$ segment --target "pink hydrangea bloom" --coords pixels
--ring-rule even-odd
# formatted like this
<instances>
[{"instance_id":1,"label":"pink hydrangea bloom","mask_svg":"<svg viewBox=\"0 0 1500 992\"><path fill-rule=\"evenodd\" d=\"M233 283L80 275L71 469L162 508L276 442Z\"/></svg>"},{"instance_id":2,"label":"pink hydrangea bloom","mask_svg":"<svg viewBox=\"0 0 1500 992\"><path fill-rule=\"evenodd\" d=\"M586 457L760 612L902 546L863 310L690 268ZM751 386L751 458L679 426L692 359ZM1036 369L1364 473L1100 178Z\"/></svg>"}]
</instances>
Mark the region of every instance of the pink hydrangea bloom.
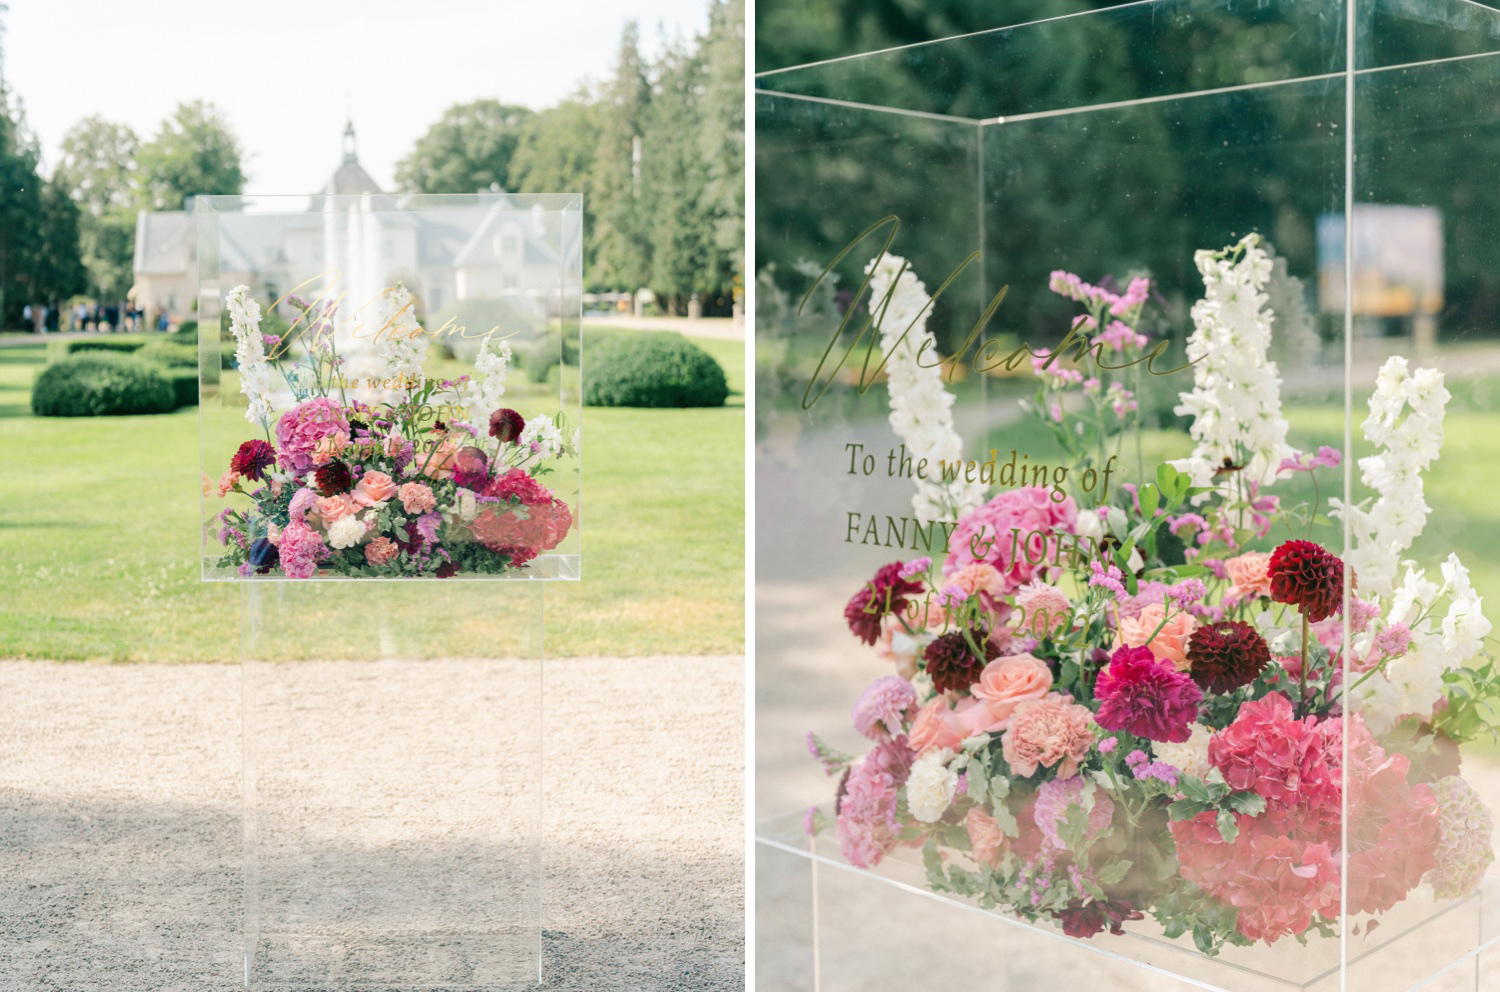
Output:
<instances>
[{"instance_id":1,"label":"pink hydrangea bloom","mask_svg":"<svg viewBox=\"0 0 1500 992\"><path fill-rule=\"evenodd\" d=\"M1088 707L1077 704L1068 696L1050 692L1044 698L1023 701L1013 711L1010 727L1002 735L1002 754L1014 773L1023 777L1034 775L1039 767L1055 768L1058 777L1065 778L1075 775L1081 762L1093 745L1095 723Z\"/></svg>"},{"instance_id":2,"label":"pink hydrangea bloom","mask_svg":"<svg viewBox=\"0 0 1500 992\"><path fill-rule=\"evenodd\" d=\"M1124 731L1152 740L1179 743L1188 741L1203 693L1188 674L1178 671L1167 661L1154 657L1148 648L1124 646L1115 651L1108 666L1100 672L1095 689L1096 699L1101 703L1096 717L1100 726L1111 731Z\"/></svg>"},{"instance_id":3,"label":"pink hydrangea bloom","mask_svg":"<svg viewBox=\"0 0 1500 992\"><path fill-rule=\"evenodd\" d=\"M1439 823L1438 847L1434 853L1436 864L1425 876L1438 898L1462 898L1477 889L1494 857L1492 846L1493 818L1473 788L1459 776L1449 776L1436 782L1432 787L1438 801Z\"/></svg>"},{"instance_id":4,"label":"pink hydrangea bloom","mask_svg":"<svg viewBox=\"0 0 1500 992\"><path fill-rule=\"evenodd\" d=\"M948 576L976 562L988 562L1000 573L1006 594L1036 578L1059 553L1057 533L1075 534L1078 510L1071 496L1055 502L1052 490L1035 485L1004 491L982 506L965 515L951 536L943 573ZM1029 562L1023 550L1012 559L1013 531L1018 531L1022 541L1032 532L1045 534L1045 551L1036 563Z\"/></svg>"},{"instance_id":5,"label":"pink hydrangea bloom","mask_svg":"<svg viewBox=\"0 0 1500 992\"><path fill-rule=\"evenodd\" d=\"M867 869L875 867L896 845L900 827L896 812L899 781L880 763L868 755L851 767L838 803L837 830L843 855L854 866Z\"/></svg>"},{"instance_id":6,"label":"pink hydrangea bloom","mask_svg":"<svg viewBox=\"0 0 1500 992\"><path fill-rule=\"evenodd\" d=\"M348 439L349 426L343 410L338 404L324 397L318 397L297 405L282 416L276 426L278 463L282 469L301 474L317 465L315 458L321 444L325 448L340 435Z\"/></svg>"},{"instance_id":7,"label":"pink hydrangea bloom","mask_svg":"<svg viewBox=\"0 0 1500 992\"><path fill-rule=\"evenodd\" d=\"M1341 799L1339 766L1341 753L1340 726L1338 720L1297 719L1289 699L1279 692L1242 705L1234 722L1210 738L1208 760L1223 773L1227 783L1237 791L1254 791L1280 807L1292 810L1305 817L1337 817Z\"/></svg>"},{"instance_id":8,"label":"pink hydrangea bloom","mask_svg":"<svg viewBox=\"0 0 1500 992\"><path fill-rule=\"evenodd\" d=\"M302 520L294 517L283 531L279 548L280 564L284 573L290 578L308 578L316 573L318 561L328 553L320 535Z\"/></svg>"},{"instance_id":9,"label":"pink hydrangea bloom","mask_svg":"<svg viewBox=\"0 0 1500 992\"><path fill-rule=\"evenodd\" d=\"M878 679L865 689L856 703L853 713L854 728L865 737L878 741L900 734L904 724L915 712L917 705L916 689L905 679L892 674Z\"/></svg>"}]
</instances>

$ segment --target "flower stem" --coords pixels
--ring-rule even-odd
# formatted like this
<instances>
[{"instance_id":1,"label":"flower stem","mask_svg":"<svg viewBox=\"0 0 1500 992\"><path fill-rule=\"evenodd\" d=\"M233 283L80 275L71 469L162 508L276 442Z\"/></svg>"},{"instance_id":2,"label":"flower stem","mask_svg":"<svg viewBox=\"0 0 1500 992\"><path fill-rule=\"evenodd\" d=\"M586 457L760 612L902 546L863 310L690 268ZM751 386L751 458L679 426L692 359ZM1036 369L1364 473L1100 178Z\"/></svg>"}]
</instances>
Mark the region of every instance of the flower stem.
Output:
<instances>
[{"instance_id":1,"label":"flower stem","mask_svg":"<svg viewBox=\"0 0 1500 992\"><path fill-rule=\"evenodd\" d=\"M1304 611L1302 617L1301 668L1300 673L1299 702L1299 708L1305 704L1309 662L1309 623L1307 615Z\"/></svg>"}]
</instances>

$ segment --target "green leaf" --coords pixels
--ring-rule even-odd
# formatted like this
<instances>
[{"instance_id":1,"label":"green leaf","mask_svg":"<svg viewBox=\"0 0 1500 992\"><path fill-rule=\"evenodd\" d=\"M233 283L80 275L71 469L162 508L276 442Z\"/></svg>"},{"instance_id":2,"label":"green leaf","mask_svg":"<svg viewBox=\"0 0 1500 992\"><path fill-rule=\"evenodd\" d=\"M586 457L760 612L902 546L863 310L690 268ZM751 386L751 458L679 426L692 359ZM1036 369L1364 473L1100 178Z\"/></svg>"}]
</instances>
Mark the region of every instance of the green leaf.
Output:
<instances>
[{"instance_id":1,"label":"green leaf","mask_svg":"<svg viewBox=\"0 0 1500 992\"><path fill-rule=\"evenodd\" d=\"M1228 810L1220 810L1217 817L1217 825L1221 836L1226 843L1231 843L1237 838L1239 831L1238 823L1234 813Z\"/></svg>"},{"instance_id":2,"label":"green leaf","mask_svg":"<svg viewBox=\"0 0 1500 992\"><path fill-rule=\"evenodd\" d=\"M1156 486L1147 484L1138 491L1138 498L1142 515L1149 520L1154 518L1157 510L1160 505L1160 499L1161 493Z\"/></svg>"},{"instance_id":3,"label":"green leaf","mask_svg":"<svg viewBox=\"0 0 1500 992\"><path fill-rule=\"evenodd\" d=\"M1190 819L1204 812L1212 811L1216 808L1213 803L1186 799L1173 801L1167 808L1167 812L1170 819L1177 821Z\"/></svg>"},{"instance_id":4,"label":"green leaf","mask_svg":"<svg viewBox=\"0 0 1500 992\"><path fill-rule=\"evenodd\" d=\"M1231 794L1227 800L1228 806L1236 812L1254 816L1263 813L1266 807L1266 799L1258 793L1248 791Z\"/></svg>"},{"instance_id":5,"label":"green leaf","mask_svg":"<svg viewBox=\"0 0 1500 992\"><path fill-rule=\"evenodd\" d=\"M1122 881L1133 865L1129 859L1110 863L1107 867L1098 873L1098 881L1103 885L1114 885Z\"/></svg>"}]
</instances>

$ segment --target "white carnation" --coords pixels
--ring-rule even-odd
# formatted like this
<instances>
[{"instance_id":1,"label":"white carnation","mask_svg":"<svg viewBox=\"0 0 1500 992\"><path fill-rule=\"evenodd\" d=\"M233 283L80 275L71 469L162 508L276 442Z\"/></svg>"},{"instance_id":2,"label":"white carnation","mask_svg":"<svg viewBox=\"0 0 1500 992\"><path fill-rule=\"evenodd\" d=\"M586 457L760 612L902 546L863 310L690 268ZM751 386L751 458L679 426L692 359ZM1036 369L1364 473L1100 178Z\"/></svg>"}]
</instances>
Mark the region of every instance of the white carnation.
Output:
<instances>
[{"instance_id":1,"label":"white carnation","mask_svg":"<svg viewBox=\"0 0 1500 992\"><path fill-rule=\"evenodd\" d=\"M955 754L952 750L943 749L926 754L914 762L906 784L908 808L915 819L929 823L937 821L947 811L957 790L958 774L945 767Z\"/></svg>"},{"instance_id":2,"label":"white carnation","mask_svg":"<svg viewBox=\"0 0 1500 992\"><path fill-rule=\"evenodd\" d=\"M1208 758L1208 749L1212 731L1203 725L1194 723L1189 740L1180 743L1164 742L1152 742L1152 749L1157 759L1173 766L1183 773L1204 780L1213 767Z\"/></svg>"},{"instance_id":3,"label":"white carnation","mask_svg":"<svg viewBox=\"0 0 1500 992\"><path fill-rule=\"evenodd\" d=\"M351 547L359 543L366 534L366 526L355 514L346 514L333 522L328 529L328 544L335 549L343 549Z\"/></svg>"}]
</instances>

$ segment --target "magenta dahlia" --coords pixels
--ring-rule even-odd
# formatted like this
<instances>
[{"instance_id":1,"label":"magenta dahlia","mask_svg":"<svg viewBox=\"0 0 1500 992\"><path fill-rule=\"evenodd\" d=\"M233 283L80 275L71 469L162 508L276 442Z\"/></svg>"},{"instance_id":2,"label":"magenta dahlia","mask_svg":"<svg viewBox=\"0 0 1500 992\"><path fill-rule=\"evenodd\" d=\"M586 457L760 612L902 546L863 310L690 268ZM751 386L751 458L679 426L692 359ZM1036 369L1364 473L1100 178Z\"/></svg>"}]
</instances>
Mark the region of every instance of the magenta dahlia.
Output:
<instances>
[{"instance_id":1,"label":"magenta dahlia","mask_svg":"<svg viewBox=\"0 0 1500 992\"><path fill-rule=\"evenodd\" d=\"M264 470L275 464L276 452L273 446L264 440L248 440L241 444L232 458L230 465L231 470L247 478L254 480L264 480Z\"/></svg>"},{"instance_id":2,"label":"magenta dahlia","mask_svg":"<svg viewBox=\"0 0 1500 992\"><path fill-rule=\"evenodd\" d=\"M921 594L923 587L919 582L902 577L903 562L898 561L882 566L868 583L848 601L844 612L847 624L853 633L867 644L874 645L880 637L882 619L889 614L897 614L905 608L910 597Z\"/></svg>"},{"instance_id":3,"label":"magenta dahlia","mask_svg":"<svg viewBox=\"0 0 1500 992\"><path fill-rule=\"evenodd\" d=\"M1269 645L1251 624L1240 621L1227 620L1201 625L1193 631L1187 647L1188 673L1196 684L1206 692L1228 693L1254 681L1271 661Z\"/></svg>"},{"instance_id":4,"label":"magenta dahlia","mask_svg":"<svg viewBox=\"0 0 1500 992\"><path fill-rule=\"evenodd\" d=\"M1095 689L1095 697L1101 704L1095 718L1100 727L1113 731L1124 731L1150 740L1181 743L1189 739L1203 697L1200 689L1186 673L1180 672L1168 661L1157 659L1148 647L1133 647L1125 645L1115 651L1108 666L1100 672Z\"/></svg>"},{"instance_id":5,"label":"magenta dahlia","mask_svg":"<svg viewBox=\"0 0 1500 992\"><path fill-rule=\"evenodd\" d=\"M1309 622L1318 622L1334 614L1341 608L1344 584L1344 564L1340 558L1313 542L1292 539L1278 547L1272 554L1267 567L1272 597L1275 601L1298 607Z\"/></svg>"}]
</instances>

